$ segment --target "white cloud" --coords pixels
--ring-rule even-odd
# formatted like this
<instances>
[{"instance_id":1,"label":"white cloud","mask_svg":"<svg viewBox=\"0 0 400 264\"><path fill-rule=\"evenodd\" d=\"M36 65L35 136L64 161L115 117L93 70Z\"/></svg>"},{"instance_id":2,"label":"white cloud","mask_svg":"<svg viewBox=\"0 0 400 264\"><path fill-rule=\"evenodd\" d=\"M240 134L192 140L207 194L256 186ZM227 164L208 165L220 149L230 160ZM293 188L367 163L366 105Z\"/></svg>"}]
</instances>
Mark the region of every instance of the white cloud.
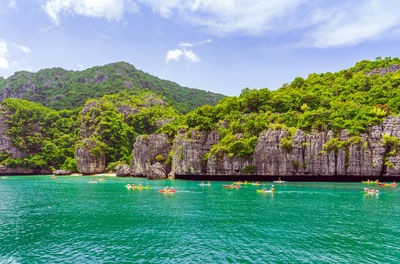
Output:
<instances>
[{"instance_id":1,"label":"white cloud","mask_svg":"<svg viewBox=\"0 0 400 264\"><path fill-rule=\"evenodd\" d=\"M189 0L44 0L42 7L56 25L60 22L60 14L78 15L93 17L103 17L110 21L121 21L125 13L138 13L140 5L149 7L155 12L166 18L177 17L194 25L201 27L211 34L220 36L237 35L253 35L282 34L290 31L296 33L289 37L294 41L321 48L345 45L355 45L359 43L384 36L396 31L400 26L400 18L398 11L400 4L400 0L337 0L333 1L309 0ZM185 42L177 45L182 48L190 48L211 42L211 39L192 43ZM15 3L14 0L10 0L10 3Z\"/></svg>"},{"instance_id":2,"label":"white cloud","mask_svg":"<svg viewBox=\"0 0 400 264\"><path fill-rule=\"evenodd\" d=\"M9 68L9 63L7 59L8 53L8 48L7 44L4 40L0 39L0 69L5 69Z\"/></svg>"},{"instance_id":3,"label":"white cloud","mask_svg":"<svg viewBox=\"0 0 400 264\"><path fill-rule=\"evenodd\" d=\"M8 5L8 7L12 9L17 10L16 0L9 0Z\"/></svg>"},{"instance_id":4,"label":"white cloud","mask_svg":"<svg viewBox=\"0 0 400 264\"><path fill-rule=\"evenodd\" d=\"M118 21L122 20L123 16L125 12L132 13L138 12L138 8L135 2L128 0L48 0L42 6L42 7L50 18L51 18L54 24L58 25L60 21L59 17L60 13L74 14L91 17L103 17L110 21L113 20Z\"/></svg>"},{"instance_id":5,"label":"white cloud","mask_svg":"<svg viewBox=\"0 0 400 264\"><path fill-rule=\"evenodd\" d=\"M184 49L175 49L173 50L169 50L167 53L166 58L166 62L168 62L172 60L178 61L182 58L192 62L195 63L200 61L200 59L192 50Z\"/></svg>"},{"instance_id":6,"label":"white cloud","mask_svg":"<svg viewBox=\"0 0 400 264\"><path fill-rule=\"evenodd\" d=\"M84 68L85 67L81 64L77 64L76 66L78 70L83 70Z\"/></svg>"},{"instance_id":7,"label":"white cloud","mask_svg":"<svg viewBox=\"0 0 400 264\"><path fill-rule=\"evenodd\" d=\"M387 0L383 1L375 0L368 0L361 3L358 1L353 1L351 5L346 5L339 9L329 9L324 12L328 14L322 24L309 34L312 46L323 48L346 45L355 45L367 40L378 38L383 34L388 32L392 29L398 28L400 24L400 18L398 11L400 4L400 0Z\"/></svg>"},{"instance_id":8,"label":"white cloud","mask_svg":"<svg viewBox=\"0 0 400 264\"><path fill-rule=\"evenodd\" d=\"M192 43L184 42L183 43L179 43L178 46L181 47L193 47L193 44Z\"/></svg>"},{"instance_id":9,"label":"white cloud","mask_svg":"<svg viewBox=\"0 0 400 264\"><path fill-rule=\"evenodd\" d=\"M166 57L166 61L168 62L172 60L178 61L182 55L183 54L183 50L179 49L174 49L176 50L169 50L167 53Z\"/></svg>"},{"instance_id":10,"label":"white cloud","mask_svg":"<svg viewBox=\"0 0 400 264\"><path fill-rule=\"evenodd\" d=\"M307 45L321 48L345 45L355 45L365 41L378 38L396 31L400 26L400 17L398 13L400 5L400 0L341 0L331 1L277 0L260 1L256 0L136 0L141 3L149 6L163 17L178 16L194 24L207 28L209 33L223 36L230 35L263 35L271 33L284 33L297 28L300 32L298 41Z\"/></svg>"},{"instance_id":11,"label":"white cloud","mask_svg":"<svg viewBox=\"0 0 400 264\"><path fill-rule=\"evenodd\" d=\"M220 35L224 35L232 33L260 34L275 27L280 20L293 13L306 1L304 0L270 0L266 1L254 0L137 0L140 2L151 6L154 11L165 17L170 17L175 12L182 17L193 23L207 27L209 31Z\"/></svg>"},{"instance_id":12,"label":"white cloud","mask_svg":"<svg viewBox=\"0 0 400 264\"><path fill-rule=\"evenodd\" d=\"M16 47L23 52L27 54L32 52L32 50L30 48L23 45L18 44L13 42L9 42L12 44Z\"/></svg>"}]
</instances>

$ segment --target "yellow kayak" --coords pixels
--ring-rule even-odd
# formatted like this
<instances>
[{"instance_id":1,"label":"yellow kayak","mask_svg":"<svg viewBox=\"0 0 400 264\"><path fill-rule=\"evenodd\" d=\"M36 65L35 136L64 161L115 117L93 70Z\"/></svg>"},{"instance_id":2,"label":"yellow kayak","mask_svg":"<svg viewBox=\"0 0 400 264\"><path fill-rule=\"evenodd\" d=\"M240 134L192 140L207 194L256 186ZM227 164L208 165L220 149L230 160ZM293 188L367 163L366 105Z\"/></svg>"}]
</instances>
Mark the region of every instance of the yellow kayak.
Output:
<instances>
[{"instance_id":1,"label":"yellow kayak","mask_svg":"<svg viewBox=\"0 0 400 264\"><path fill-rule=\"evenodd\" d=\"M380 182L376 181L363 181L360 183L369 184L376 184Z\"/></svg>"}]
</instances>

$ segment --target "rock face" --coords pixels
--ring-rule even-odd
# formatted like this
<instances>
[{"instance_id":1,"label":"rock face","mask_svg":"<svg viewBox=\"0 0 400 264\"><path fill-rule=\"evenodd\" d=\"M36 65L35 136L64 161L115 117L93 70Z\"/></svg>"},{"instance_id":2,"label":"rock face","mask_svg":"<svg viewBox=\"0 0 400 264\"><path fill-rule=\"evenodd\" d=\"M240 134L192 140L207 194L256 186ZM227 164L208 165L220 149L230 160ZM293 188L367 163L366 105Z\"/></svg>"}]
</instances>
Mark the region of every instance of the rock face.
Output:
<instances>
[{"instance_id":1,"label":"rock face","mask_svg":"<svg viewBox=\"0 0 400 264\"><path fill-rule=\"evenodd\" d=\"M131 176L131 171L129 166L125 165L122 165L118 166L118 167L116 171L116 176L119 177L127 177Z\"/></svg>"},{"instance_id":2,"label":"rock face","mask_svg":"<svg viewBox=\"0 0 400 264\"><path fill-rule=\"evenodd\" d=\"M54 175L59 175L57 176L62 175L71 175L71 171L67 170L56 170L52 172Z\"/></svg>"},{"instance_id":3,"label":"rock face","mask_svg":"<svg viewBox=\"0 0 400 264\"><path fill-rule=\"evenodd\" d=\"M384 68L372 70L371 72L364 73L368 76L370 76L376 74L384 75L388 73L395 72L399 70L400 70L400 65L396 64L394 64Z\"/></svg>"},{"instance_id":4,"label":"rock face","mask_svg":"<svg viewBox=\"0 0 400 264\"><path fill-rule=\"evenodd\" d=\"M149 136L145 135L139 136L134 144L134 151L132 161L132 171L134 176L141 177L146 177L150 179L160 179L167 178L169 171L168 167L163 164L167 161L170 150L170 147L168 143L168 136L165 134L153 134Z\"/></svg>"},{"instance_id":5,"label":"rock face","mask_svg":"<svg viewBox=\"0 0 400 264\"><path fill-rule=\"evenodd\" d=\"M5 152L6 152L13 158L19 158L23 156L23 153L17 149L17 148L12 145L12 140L8 135L7 137L6 132L8 129L7 125L4 123L6 119L3 114L0 114L0 153ZM1 106L0 109L1 111Z\"/></svg>"},{"instance_id":6,"label":"rock face","mask_svg":"<svg viewBox=\"0 0 400 264\"><path fill-rule=\"evenodd\" d=\"M246 173L263 176L289 176L354 177L360 176L373 178L383 176L393 176L400 175L400 155L393 151L393 146L384 142L383 135L399 138L400 146L400 117L391 117L384 120L381 126L371 127L369 132L356 137L349 135L346 131L342 131L339 135L335 135L333 131L313 132L308 134L301 130L297 130L291 138L286 130L266 130L260 135L253 155L247 159L236 157L230 157L226 155L210 157L204 160L204 155L210 152L211 147L219 141L219 134L215 131L208 133L194 130L188 131L180 130L174 140L172 151L171 175L242 175ZM153 175L166 175L165 167L160 164L155 164L155 158L159 153L168 154L169 148L166 135L150 135L147 139L139 138L135 144L133 161L136 175L146 176ZM339 148L333 149L326 148L332 140L336 140L344 144ZM291 139L291 147L284 146L281 142L283 138ZM156 168L161 170L156 172Z\"/></svg>"},{"instance_id":7,"label":"rock face","mask_svg":"<svg viewBox=\"0 0 400 264\"><path fill-rule=\"evenodd\" d=\"M100 173L104 172L106 167L106 161L104 155L96 155L92 154L92 150L97 146L95 142L85 139L81 145L77 148L75 154L77 162L77 167L79 172L85 175Z\"/></svg>"}]
</instances>

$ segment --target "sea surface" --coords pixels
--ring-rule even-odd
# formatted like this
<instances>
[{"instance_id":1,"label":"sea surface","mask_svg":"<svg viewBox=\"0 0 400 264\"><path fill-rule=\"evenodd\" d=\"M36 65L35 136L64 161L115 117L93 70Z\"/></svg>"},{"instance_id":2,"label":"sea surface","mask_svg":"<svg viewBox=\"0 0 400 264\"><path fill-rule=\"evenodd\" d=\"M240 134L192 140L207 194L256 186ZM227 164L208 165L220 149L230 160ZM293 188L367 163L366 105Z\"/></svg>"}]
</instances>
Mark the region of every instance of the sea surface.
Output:
<instances>
[{"instance_id":1,"label":"sea surface","mask_svg":"<svg viewBox=\"0 0 400 264\"><path fill-rule=\"evenodd\" d=\"M400 263L400 187L379 187L380 193L374 196L361 194L363 183L328 183L314 182L275 184L276 194L263 194L255 192L260 186L244 186L240 189L229 189L221 187L228 182L211 182L211 187L201 187L198 181L172 180L150 181L140 178L127 178L105 177L103 182L89 183L97 177L59 177L52 179L48 176L10 176L6 179L0 179L0 263ZM129 190L124 186L128 183L151 185L149 190ZM178 191L174 194L162 194L157 191L166 186L173 186ZM270 188L272 182L265 182L265 187Z\"/></svg>"}]
</instances>

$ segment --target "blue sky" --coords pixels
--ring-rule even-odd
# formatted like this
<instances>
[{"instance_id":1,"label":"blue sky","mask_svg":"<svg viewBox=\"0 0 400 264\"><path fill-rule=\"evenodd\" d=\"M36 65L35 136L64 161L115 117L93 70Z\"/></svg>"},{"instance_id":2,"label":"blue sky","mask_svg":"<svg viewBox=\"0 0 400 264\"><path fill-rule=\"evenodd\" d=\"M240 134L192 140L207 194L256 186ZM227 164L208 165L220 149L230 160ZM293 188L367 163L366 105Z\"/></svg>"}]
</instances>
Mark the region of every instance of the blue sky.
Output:
<instances>
[{"instance_id":1,"label":"blue sky","mask_svg":"<svg viewBox=\"0 0 400 264\"><path fill-rule=\"evenodd\" d=\"M174 81L182 85L230 95L239 95L243 88L267 88L274 90L298 76L306 77L310 73L333 72L350 67L362 59L374 59L379 56L399 57L400 37L400 0L337 0L333 1L275 0L112 0L0 0L0 76L7 77L20 70L37 71L44 68L55 67L77 70L118 61L127 61L137 68L164 79Z\"/></svg>"}]
</instances>

